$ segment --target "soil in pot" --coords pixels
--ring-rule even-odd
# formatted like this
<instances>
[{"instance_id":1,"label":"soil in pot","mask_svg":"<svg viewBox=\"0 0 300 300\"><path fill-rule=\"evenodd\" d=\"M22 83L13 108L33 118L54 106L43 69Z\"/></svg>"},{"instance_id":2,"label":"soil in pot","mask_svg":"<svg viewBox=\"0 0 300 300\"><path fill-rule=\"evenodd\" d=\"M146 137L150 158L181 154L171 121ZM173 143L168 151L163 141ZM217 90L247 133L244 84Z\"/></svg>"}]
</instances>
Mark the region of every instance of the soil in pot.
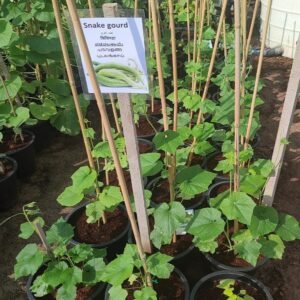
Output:
<instances>
[{"instance_id":1,"label":"soil in pot","mask_svg":"<svg viewBox=\"0 0 300 300\"><path fill-rule=\"evenodd\" d=\"M145 117L141 116L137 125L136 124L137 136L139 137L148 139L152 139L152 138L155 134L155 132L153 128ZM148 118L156 130L159 131L162 129L162 125L158 123L158 121L154 118Z\"/></svg>"},{"instance_id":2,"label":"soil in pot","mask_svg":"<svg viewBox=\"0 0 300 300\"><path fill-rule=\"evenodd\" d=\"M5 131L3 135L3 141L0 145L0 153L4 153L9 156L13 158L17 161L18 165L18 169L17 173L19 177L25 177L30 175L34 172L35 168L35 152L34 145L35 137L33 133L27 130L22 130L23 140L19 135L15 136L12 131Z\"/></svg>"},{"instance_id":3,"label":"soil in pot","mask_svg":"<svg viewBox=\"0 0 300 300\"><path fill-rule=\"evenodd\" d=\"M150 182L147 188L152 191L152 201L154 205L158 205L162 203L169 202L169 184L167 179L165 179L159 180L155 179L151 182ZM184 207L188 209L193 209L198 208L201 206L205 199L204 194L199 194L201 195L197 195L195 198L188 200L184 200L181 202Z\"/></svg>"},{"instance_id":4,"label":"soil in pot","mask_svg":"<svg viewBox=\"0 0 300 300\"><path fill-rule=\"evenodd\" d=\"M7 157L3 157L5 158L0 158L0 169L1 167L0 174L0 210L3 211L8 209L12 207L16 204L17 200L17 178L16 174L17 170L17 165L16 161L11 158Z\"/></svg>"},{"instance_id":5,"label":"soil in pot","mask_svg":"<svg viewBox=\"0 0 300 300\"><path fill-rule=\"evenodd\" d=\"M224 300L229 299L223 293L224 290L217 287L219 285L220 281L221 280L214 279L216 280L211 280L202 285L200 289L198 291L193 299L194 300ZM238 294L240 290L245 290L249 296L251 296L256 300L266 300L266 298L264 294L259 290L253 286L250 285L240 280L236 280L234 286L234 292Z\"/></svg>"},{"instance_id":6,"label":"soil in pot","mask_svg":"<svg viewBox=\"0 0 300 300\"><path fill-rule=\"evenodd\" d=\"M72 225L75 229L75 234L72 243L86 243L91 245L92 247L101 249L106 248L107 250L107 260L110 261L115 258L115 256L123 251L127 241L130 224L124 207L120 205L114 211L110 212L106 212L106 217L107 221L104 225L102 219L98 225L98 223L88 224L87 219L85 212L86 204L83 204L76 209L72 212L66 217L67 222Z\"/></svg>"},{"instance_id":7,"label":"soil in pot","mask_svg":"<svg viewBox=\"0 0 300 300\"><path fill-rule=\"evenodd\" d=\"M138 143L139 151L140 154L152 152L153 148L153 146L152 142L149 141L144 139L138 139Z\"/></svg>"},{"instance_id":8,"label":"soil in pot","mask_svg":"<svg viewBox=\"0 0 300 300\"><path fill-rule=\"evenodd\" d=\"M157 118L161 118L162 114L162 108L161 101L157 99L155 99L154 101L154 105L153 110L152 112L151 105L151 99L148 103L148 105L147 114Z\"/></svg>"},{"instance_id":9,"label":"soil in pot","mask_svg":"<svg viewBox=\"0 0 300 300\"><path fill-rule=\"evenodd\" d=\"M218 152L208 156L206 161L203 165L204 169L208 170L209 171L216 172L217 174L216 180L224 180L229 179L230 175L229 173L224 174L223 172L218 171L214 171L214 170L220 161L224 160L225 158L221 152Z\"/></svg>"},{"instance_id":10,"label":"soil in pot","mask_svg":"<svg viewBox=\"0 0 300 300\"><path fill-rule=\"evenodd\" d=\"M189 287L187 282L185 278L182 273L175 269L175 271L173 271L168 279L155 279L153 283L153 287L157 294L157 300L189 300ZM136 281L133 286L126 282L121 286L126 289L127 289L128 293L126 300L134 300L133 295L135 291L140 289L142 283ZM108 292L107 292L105 300L109 300Z\"/></svg>"}]
</instances>

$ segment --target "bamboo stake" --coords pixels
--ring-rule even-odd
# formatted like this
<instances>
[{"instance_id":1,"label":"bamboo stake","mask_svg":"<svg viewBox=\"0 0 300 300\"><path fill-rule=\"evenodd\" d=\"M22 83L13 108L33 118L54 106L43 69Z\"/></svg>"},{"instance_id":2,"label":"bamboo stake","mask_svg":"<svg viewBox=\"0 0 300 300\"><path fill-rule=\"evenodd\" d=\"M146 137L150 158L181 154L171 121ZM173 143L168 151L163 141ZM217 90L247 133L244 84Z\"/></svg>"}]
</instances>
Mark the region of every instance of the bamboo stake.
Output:
<instances>
[{"instance_id":1,"label":"bamboo stake","mask_svg":"<svg viewBox=\"0 0 300 300\"><path fill-rule=\"evenodd\" d=\"M239 137L240 115L240 0L234 0L234 10L235 32L235 109L234 138L234 191L238 193L240 184L239 179ZM237 233L239 225L235 219L234 224L234 232Z\"/></svg>"},{"instance_id":2,"label":"bamboo stake","mask_svg":"<svg viewBox=\"0 0 300 300\"><path fill-rule=\"evenodd\" d=\"M253 12L253 14L249 31L246 46L246 51L245 49L247 56L249 52L250 44L251 42L254 29L256 18L259 6L260 1L258 0L256 0Z\"/></svg>"},{"instance_id":3,"label":"bamboo stake","mask_svg":"<svg viewBox=\"0 0 300 300\"><path fill-rule=\"evenodd\" d=\"M89 13L92 18L96 17L95 16L94 7L93 1L92 0L88 0Z\"/></svg>"},{"instance_id":4,"label":"bamboo stake","mask_svg":"<svg viewBox=\"0 0 300 300\"><path fill-rule=\"evenodd\" d=\"M199 1L197 0L196 0L195 4L195 8L194 25L194 29L193 46L193 54L192 59L195 64L196 62L196 57L197 39L197 30L198 26L197 25L197 20L201 17L197 14L201 11L198 8ZM196 82L195 77L196 75L194 71L192 74L192 90L195 90Z\"/></svg>"},{"instance_id":5,"label":"bamboo stake","mask_svg":"<svg viewBox=\"0 0 300 300\"><path fill-rule=\"evenodd\" d=\"M262 66L263 61L264 49L266 39L268 30L270 15L272 3L272 0L268 0L268 4L266 13L266 17L263 32L261 44L261 46L259 58L256 75L255 84L252 99L249 116L248 121L246 134L245 139L244 148L247 149L249 143L250 137L253 118L254 114L256 99L258 91L259 82Z\"/></svg>"},{"instance_id":6,"label":"bamboo stake","mask_svg":"<svg viewBox=\"0 0 300 300\"><path fill-rule=\"evenodd\" d=\"M110 101L112 108L114 118L117 131L120 134L122 134L122 132L120 124L118 120L118 114L117 112L115 100L113 94L110 93L109 96L110 97Z\"/></svg>"},{"instance_id":7,"label":"bamboo stake","mask_svg":"<svg viewBox=\"0 0 300 300\"><path fill-rule=\"evenodd\" d=\"M157 1L155 0L150 0L151 4L152 23L153 25L153 35L155 47L155 51L157 67L159 85L162 108L163 120L164 130L168 130L169 126L168 124L167 109L165 94L164 82L162 66L160 51L160 41L158 24L157 19L157 13L156 9L157 5Z\"/></svg>"},{"instance_id":8,"label":"bamboo stake","mask_svg":"<svg viewBox=\"0 0 300 300\"><path fill-rule=\"evenodd\" d=\"M173 130L176 131L177 129L178 109L178 84L177 63L176 43L175 28L174 17L173 4L173 0L168 0L169 10L170 25L171 33L171 37L172 57L173 77L174 91L174 98L173 119Z\"/></svg>"},{"instance_id":9,"label":"bamboo stake","mask_svg":"<svg viewBox=\"0 0 300 300\"><path fill-rule=\"evenodd\" d=\"M224 16L223 25L223 40L224 54L225 62L227 59L227 49L226 34L226 21Z\"/></svg>"},{"instance_id":10,"label":"bamboo stake","mask_svg":"<svg viewBox=\"0 0 300 300\"><path fill-rule=\"evenodd\" d=\"M190 45L191 40L190 23L190 0L187 0L187 8L186 6L187 14L187 32L188 46L187 44L188 48L188 62L192 61L191 60Z\"/></svg>"},{"instance_id":11,"label":"bamboo stake","mask_svg":"<svg viewBox=\"0 0 300 300\"><path fill-rule=\"evenodd\" d=\"M225 16L226 8L228 0L223 0L222 8L219 22L217 31L214 45L211 59L210 63L207 77L203 93L201 101L205 101L205 100L207 96L209 86L212 74L216 56L218 48L219 41L222 28L223 20ZM200 124L202 115L202 113L200 109L199 111L197 120L197 124Z\"/></svg>"},{"instance_id":12,"label":"bamboo stake","mask_svg":"<svg viewBox=\"0 0 300 300\"><path fill-rule=\"evenodd\" d=\"M74 104L78 119L80 127L84 145L87 156L88 161L90 168L96 170L96 167L93 159L90 141L85 134L85 130L86 128L83 115L80 104L79 97L77 91L73 72L71 66L71 62L67 48L67 44L62 23L61 20L61 16L59 6L57 0L52 0L52 4L54 12L58 33L62 50L63 56L68 77L73 98ZM97 181L95 184L96 193L99 195L100 191ZM103 213L102 218L104 225L106 222L106 217Z\"/></svg>"},{"instance_id":13,"label":"bamboo stake","mask_svg":"<svg viewBox=\"0 0 300 300\"><path fill-rule=\"evenodd\" d=\"M203 102L206 99L211 78L214 64L215 62L216 55L218 48L219 41L222 28L223 20L225 16L226 9L227 3L228 0L224 0L222 6L222 8L219 22L214 45L212 54L211 58L207 77L203 92L201 101ZM187 164L190 165L193 158L193 150L195 146L196 142L196 139L194 138L191 148ZM202 117L202 113L200 109L199 111L196 124L199 125L201 122Z\"/></svg>"},{"instance_id":14,"label":"bamboo stake","mask_svg":"<svg viewBox=\"0 0 300 300\"><path fill-rule=\"evenodd\" d=\"M151 72L150 77L150 81L151 99L151 111L153 114L154 110L154 77L153 72ZM149 24L153 23L152 22L151 5L150 1L148 1L148 14ZM150 44L151 44L153 39L152 38L152 26L150 25L148 29L149 43ZM152 60L153 56L152 46L149 51L150 53L150 57Z\"/></svg>"},{"instance_id":15,"label":"bamboo stake","mask_svg":"<svg viewBox=\"0 0 300 300\"><path fill-rule=\"evenodd\" d=\"M147 277L147 282L148 286L152 286L151 277L146 264L146 257L142 247L140 235L134 215L131 207L129 194L123 172L113 138L105 105L96 77L87 45L80 23L76 8L72 0L66 0L66 1L78 43L82 52L89 76L91 81L99 111L101 115L103 122L108 142L110 147L118 178L123 197L127 212L131 225L134 236L136 242L139 255L142 262L144 271Z\"/></svg>"},{"instance_id":16,"label":"bamboo stake","mask_svg":"<svg viewBox=\"0 0 300 300\"><path fill-rule=\"evenodd\" d=\"M138 0L135 0L134 5L134 16L137 17L138 15Z\"/></svg>"}]
</instances>

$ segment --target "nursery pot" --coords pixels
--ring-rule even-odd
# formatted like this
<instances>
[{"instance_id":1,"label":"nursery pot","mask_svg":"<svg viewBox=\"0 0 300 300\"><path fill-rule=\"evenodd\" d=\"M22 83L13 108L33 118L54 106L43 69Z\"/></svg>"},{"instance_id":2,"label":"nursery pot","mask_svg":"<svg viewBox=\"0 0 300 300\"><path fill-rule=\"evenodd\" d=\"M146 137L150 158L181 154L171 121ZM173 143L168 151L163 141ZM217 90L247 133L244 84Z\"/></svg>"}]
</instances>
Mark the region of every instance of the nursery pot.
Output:
<instances>
[{"instance_id":1,"label":"nursery pot","mask_svg":"<svg viewBox=\"0 0 300 300\"><path fill-rule=\"evenodd\" d=\"M16 204L17 200L17 167L18 169L17 163L13 158L7 157L2 157L4 158L0 158L0 160L4 165L5 171L6 169L6 174L1 177L0 178L0 211L3 211L8 209L12 207Z\"/></svg>"},{"instance_id":2,"label":"nursery pot","mask_svg":"<svg viewBox=\"0 0 300 300\"><path fill-rule=\"evenodd\" d=\"M146 139L140 138L138 138L138 142L139 152L141 154L145 153L149 153L153 151L154 147L153 143L150 141Z\"/></svg>"},{"instance_id":3,"label":"nursery pot","mask_svg":"<svg viewBox=\"0 0 300 300\"><path fill-rule=\"evenodd\" d=\"M190 290L188 282L186 278L182 272L178 269L176 267L172 273L172 274L176 274L182 284L182 285L184 288L184 295L180 299L175 297L175 294L167 296L169 297L167 298L164 297L163 299L174 300L189 300L190 298ZM105 300L115 300L109 298L109 290L111 287L111 285L107 285L107 287L105 291ZM156 279L159 281L166 281L168 280L162 279ZM170 285L172 282L173 281L170 281ZM158 294L158 299L160 299L159 296ZM174 288L173 290L175 290Z\"/></svg>"},{"instance_id":4,"label":"nursery pot","mask_svg":"<svg viewBox=\"0 0 300 300\"><path fill-rule=\"evenodd\" d=\"M186 209L196 209L202 206L205 200L205 193L202 193L201 195L193 199L189 200L183 201L183 205L184 205ZM154 193L153 190L159 185L161 178L159 177L157 177L153 179L147 184L146 189L150 190L154 197ZM168 199L169 195L168 193L169 193L168 187L167 186L167 190L163 188L162 187L161 191L156 192L160 195L165 192L167 193L167 197L164 199ZM160 203L152 201L151 199L151 206L154 207L158 206Z\"/></svg>"},{"instance_id":5,"label":"nursery pot","mask_svg":"<svg viewBox=\"0 0 300 300\"><path fill-rule=\"evenodd\" d=\"M4 152L6 155L11 157L17 161L18 167L17 175L22 178L30 175L34 172L35 168L35 151L34 146L35 136L31 131L27 130L22 130L24 137L28 136L28 141L21 146L15 149L9 150L4 149L6 150ZM13 133L10 131L5 131L4 134L4 144L7 139L7 137L11 135Z\"/></svg>"},{"instance_id":6,"label":"nursery pot","mask_svg":"<svg viewBox=\"0 0 300 300\"><path fill-rule=\"evenodd\" d=\"M83 242L89 244L91 247L101 249L106 248L107 252L107 256L106 257L109 262L117 256L115 255L122 253L127 242L128 237L128 233L130 226L130 224L126 214L126 224L122 230L115 237L110 240L106 242L99 242L101 243L91 241L91 240L87 241L79 240L77 237L73 238L71 242L74 244L82 243ZM66 216L66 221L74 227L75 227L75 234L78 230L77 225L79 221L83 214L85 215L85 210L87 203L86 203L79 206L73 210L70 214ZM118 208L121 212L126 212L123 205L119 205ZM87 231L90 231L92 225L97 227L97 223L93 224L88 224L88 228ZM107 223L107 227L110 224L114 225L115 222L113 218L111 218L111 222Z\"/></svg>"},{"instance_id":7,"label":"nursery pot","mask_svg":"<svg viewBox=\"0 0 300 300\"><path fill-rule=\"evenodd\" d=\"M137 136L139 138L141 138L146 139L152 141L153 137L155 136L155 132L153 129L150 125L145 117L141 116L139 122L137 126L136 124ZM149 120L156 129L157 133L158 132L162 131L163 127L158 121L157 119L151 116L147 116ZM144 131L144 128L147 128L147 131Z\"/></svg>"},{"instance_id":8,"label":"nursery pot","mask_svg":"<svg viewBox=\"0 0 300 300\"><path fill-rule=\"evenodd\" d=\"M218 295L209 294L216 290L222 293L222 290L214 286L216 281L226 279L233 279L243 283L243 286L249 286L251 289L256 290L259 295L261 295L262 299L268 300L272 300L273 298L270 293L267 287L261 282L255 278L249 275L238 272L228 271L219 271L207 275L199 280L192 290L190 300L212 300L225 299L223 295L219 298Z\"/></svg>"},{"instance_id":9,"label":"nursery pot","mask_svg":"<svg viewBox=\"0 0 300 300\"><path fill-rule=\"evenodd\" d=\"M37 276L41 274L41 268L40 268L35 275L29 277L26 284L26 290L27 298L28 300L43 299L46 297L50 300L53 299L53 300L56 298L51 298L51 296L48 297L48 295L43 297L35 297L32 293L30 289L31 285L32 287L33 282ZM103 299L103 295L105 290L106 284L104 283L97 283L94 287L92 292L90 296L89 296L84 300L96 300Z\"/></svg>"},{"instance_id":10,"label":"nursery pot","mask_svg":"<svg viewBox=\"0 0 300 300\"><path fill-rule=\"evenodd\" d=\"M29 130L35 135L35 139L34 146L37 151L40 151L50 145L52 139L58 131L54 129L48 121L47 121L42 120L37 122L37 124L33 125L26 125L23 127L27 130Z\"/></svg>"}]
</instances>

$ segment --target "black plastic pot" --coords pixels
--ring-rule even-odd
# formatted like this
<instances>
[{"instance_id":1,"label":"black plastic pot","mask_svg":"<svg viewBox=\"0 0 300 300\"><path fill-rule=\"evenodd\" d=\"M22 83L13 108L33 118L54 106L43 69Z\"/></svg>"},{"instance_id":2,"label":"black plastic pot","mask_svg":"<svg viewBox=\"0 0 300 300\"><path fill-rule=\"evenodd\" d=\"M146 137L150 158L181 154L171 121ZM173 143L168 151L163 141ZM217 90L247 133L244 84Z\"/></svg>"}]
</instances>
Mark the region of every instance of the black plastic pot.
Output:
<instances>
[{"instance_id":1,"label":"black plastic pot","mask_svg":"<svg viewBox=\"0 0 300 300\"><path fill-rule=\"evenodd\" d=\"M230 266L216 260L211 254L207 253L203 253L204 256L209 263L210 265L210 269L213 271L221 270L233 272L240 272L252 274L256 272L255 271L265 264L268 260L267 258L263 258L257 262L256 266L238 267L234 266Z\"/></svg>"},{"instance_id":2,"label":"black plastic pot","mask_svg":"<svg viewBox=\"0 0 300 300\"><path fill-rule=\"evenodd\" d=\"M183 273L178 269L176 268L175 267L174 271L179 277L183 283L183 284L185 288L185 295L183 300L189 300L190 298L190 288L187 280ZM107 285L105 292L105 300L115 300L109 298L109 290L111 287L111 285ZM171 300L173 299L168 299Z\"/></svg>"},{"instance_id":3,"label":"black plastic pot","mask_svg":"<svg viewBox=\"0 0 300 300\"><path fill-rule=\"evenodd\" d=\"M2 157L4 158L0 158L0 161L5 161L9 163L12 167L12 169L6 176L1 179L0 180L0 211L4 211L9 209L13 207L17 202L17 170L18 168L17 163L13 158L7 157Z\"/></svg>"},{"instance_id":4,"label":"black plastic pot","mask_svg":"<svg viewBox=\"0 0 300 300\"><path fill-rule=\"evenodd\" d=\"M154 144L149 140L141 138L138 138L138 144L144 144L149 146L150 147L152 148L148 151L144 153L149 153L153 151L154 147Z\"/></svg>"},{"instance_id":5,"label":"black plastic pot","mask_svg":"<svg viewBox=\"0 0 300 300\"><path fill-rule=\"evenodd\" d=\"M253 287L259 291L263 295L264 295L266 300L273 300L273 298L270 293L267 287L261 282L255 278L247 274L239 273L241 272L223 271L219 271L207 275L199 280L192 290L190 300L200 300L200 298L196 297L197 293L204 285L210 281L226 279L232 279L241 281L252 287ZM219 300L217 299L212 299L215 300Z\"/></svg>"},{"instance_id":6,"label":"black plastic pot","mask_svg":"<svg viewBox=\"0 0 300 300\"><path fill-rule=\"evenodd\" d=\"M34 146L37 151L40 151L50 145L52 139L58 131L53 127L51 125L48 121L38 121L38 123L34 125L30 126L26 125L25 124L24 129L29 130L35 135L35 139Z\"/></svg>"},{"instance_id":7,"label":"black plastic pot","mask_svg":"<svg viewBox=\"0 0 300 300\"><path fill-rule=\"evenodd\" d=\"M106 285L105 283L98 283L95 288L91 296L90 296L85 300L98 300L103 299L105 289ZM39 275L39 270L36 275L30 276L27 281L26 288L27 299L30 300L41 299L40 297L36 298L32 293L30 289L31 286L36 277Z\"/></svg>"},{"instance_id":8,"label":"black plastic pot","mask_svg":"<svg viewBox=\"0 0 300 300\"><path fill-rule=\"evenodd\" d=\"M197 203L191 205L186 207L186 209L197 209L202 206L206 199L206 194L204 193L202 193L201 197ZM156 177L152 179L151 179L147 185L146 184L146 189L152 191L157 184L158 184L161 179L160 177ZM156 207L160 204L154 203L156 202L151 201L151 205L152 207Z\"/></svg>"},{"instance_id":9,"label":"black plastic pot","mask_svg":"<svg viewBox=\"0 0 300 300\"><path fill-rule=\"evenodd\" d=\"M110 241L108 242L97 244L98 243L92 244L88 244L92 247L95 248L102 249L106 248L107 252L107 256L106 257L108 261L109 261L113 260L116 256L118 254L122 253L124 249L128 239L128 233L130 226L129 219L128 222L126 226L122 232L116 237ZM70 224L75 227L76 223L76 222L79 217L85 210L87 203L86 203L74 208L74 209L71 213L66 216L66 221ZM81 242L74 239L70 240L73 244L77 244ZM120 205L119 207L124 210L125 210L124 206Z\"/></svg>"},{"instance_id":10,"label":"black plastic pot","mask_svg":"<svg viewBox=\"0 0 300 300\"><path fill-rule=\"evenodd\" d=\"M217 189L223 185L229 186L228 187L229 189L230 181L228 179L214 183L212 186L211 185L206 194L207 200L209 200L211 198L217 197L218 193Z\"/></svg>"},{"instance_id":11,"label":"black plastic pot","mask_svg":"<svg viewBox=\"0 0 300 300\"><path fill-rule=\"evenodd\" d=\"M204 160L201 166L202 166L202 168L208 171L215 172L217 171L215 171L208 166L208 164L210 161L215 159L215 157L220 156L222 156L222 152L220 151L216 151L206 157L204 157ZM217 174L214 181L217 182L223 181L227 181L229 180L229 176L223 175L221 172ZM216 166L218 163L217 161L217 163Z\"/></svg>"},{"instance_id":12,"label":"black plastic pot","mask_svg":"<svg viewBox=\"0 0 300 300\"><path fill-rule=\"evenodd\" d=\"M35 170L35 147L34 149L35 135L30 131L25 129L21 132L30 136L30 141L24 146L20 148L14 150L8 151L4 154L11 157L16 160L18 165L18 169L17 173L18 177L23 178L32 174ZM11 134L8 132L4 134Z\"/></svg>"},{"instance_id":13,"label":"black plastic pot","mask_svg":"<svg viewBox=\"0 0 300 300\"><path fill-rule=\"evenodd\" d=\"M151 141L152 141L153 137L155 136L155 132L153 132L153 134L144 135L140 135L136 136L140 139L140 138L145 139ZM154 117L150 116L148 117L151 123L152 121L153 123L156 122L157 124L158 120ZM159 132L163 130L163 125L160 124L158 128L157 127L157 132Z\"/></svg>"}]
</instances>

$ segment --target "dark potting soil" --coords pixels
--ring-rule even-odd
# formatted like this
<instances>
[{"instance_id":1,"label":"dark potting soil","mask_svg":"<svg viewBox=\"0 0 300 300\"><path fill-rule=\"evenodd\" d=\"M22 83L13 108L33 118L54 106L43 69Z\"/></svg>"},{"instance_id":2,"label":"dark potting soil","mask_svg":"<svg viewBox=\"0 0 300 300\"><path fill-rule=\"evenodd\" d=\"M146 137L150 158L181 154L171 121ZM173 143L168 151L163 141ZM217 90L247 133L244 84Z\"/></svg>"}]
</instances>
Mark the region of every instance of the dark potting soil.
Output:
<instances>
[{"instance_id":1,"label":"dark potting soil","mask_svg":"<svg viewBox=\"0 0 300 300\"><path fill-rule=\"evenodd\" d=\"M93 244L98 244L105 243L113 239L123 232L128 223L128 219L125 211L117 207L113 212L106 212L107 221L105 225L101 220L99 226L98 223L90 224L87 223L87 218L84 210L78 219L76 223L75 230L75 237L76 241L81 242Z\"/></svg>"},{"instance_id":2,"label":"dark potting soil","mask_svg":"<svg viewBox=\"0 0 300 300\"><path fill-rule=\"evenodd\" d=\"M160 181L153 187L152 188L152 201L157 204L165 203L169 203L170 199L169 198L169 184L167 179ZM202 198L202 194L199 194L201 195L197 195L195 198L188 200L184 200L181 202L184 207L187 208L192 206L195 205L200 202Z\"/></svg>"},{"instance_id":3,"label":"dark potting soil","mask_svg":"<svg viewBox=\"0 0 300 300\"><path fill-rule=\"evenodd\" d=\"M4 158L0 160L0 180L6 177L9 177L13 172L13 165L11 161Z\"/></svg>"},{"instance_id":4,"label":"dark potting soil","mask_svg":"<svg viewBox=\"0 0 300 300\"><path fill-rule=\"evenodd\" d=\"M154 103L153 112L151 106L151 102L149 102L147 113L148 115L157 116L161 115L162 113L162 108L160 100L154 100Z\"/></svg>"},{"instance_id":5,"label":"dark potting soil","mask_svg":"<svg viewBox=\"0 0 300 300\"><path fill-rule=\"evenodd\" d=\"M32 137L28 134L24 133L22 134L23 138L23 141L20 136L20 135L15 136L14 134L4 134L4 135L2 143L0 143L0 152L4 153L15 150L20 149L24 147L30 142Z\"/></svg>"},{"instance_id":6,"label":"dark potting soil","mask_svg":"<svg viewBox=\"0 0 300 300\"><path fill-rule=\"evenodd\" d=\"M161 252L167 255L174 257L180 254L189 248L192 244L193 238L191 235L187 234L185 235L178 235L176 236L177 238L176 242L173 242L169 245L163 245L160 249Z\"/></svg>"},{"instance_id":7,"label":"dark potting soil","mask_svg":"<svg viewBox=\"0 0 300 300\"><path fill-rule=\"evenodd\" d=\"M154 130L151 126L148 121L145 117L140 117L138 124L136 127L137 131L137 136L147 136L155 134ZM155 119L150 119L151 124L158 130L162 127L161 126Z\"/></svg>"},{"instance_id":8,"label":"dark potting soil","mask_svg":"<svg viewBox=\"0 0 300 300\"><path fill-rule=\"evenodd\" d=\"M223 294L224 290L217 287L218 286L220 281L218 280L212 280L207 282L203 285L201 287L196 294L194 299L197 300L225 300L229 298ZM234 292L237 294L242 290L246 290L247 294L252 297L256 300L266 300L266 297L257 289L240 280L235 280L234 288Z\"/></svg>"},{"instance_id":9,"label":"dark potting soil","mask_svg":"<svg viewBox=\"0 0 300 300\"><path fill-rule=\"evenodd\" d=\"M119 186L119 183L117 175L116 170L113 170L108 172L109 181L109 185L115 186ZM131 195L132 192L131 179L129 171L125 170L123 170L124 176L128 190ZM101 175L100 180L104 182L106 182L105 173L104 171Z\"/></svg>"},{"instance_id":10,"label":"dark potting soil","mask_svg":"<svg viewBox=\"0 0 300 300\"><path fill-rule=\"evenodd\" d=\"M77 286L76 296L75 300L84 300L88 299L89 296L91 296L96 287L84 286L79 286L78 288ZM56 295L54 294L48 294L48 295L41 297L35 297L36 299L45 300L54 300L56 299Z\"/></svg>"},{"instance_id":11,"label":"dark potting soil","mask_svg":"<svg viewBox=\"0 0 300 300\"><path fill-rule=\"evenodd\" d=\"M142 141L138 141L139 153L141 154L150 152L152 150L152 146L149 144L143 143Z\"/></svg>"},{"instance_id":12,"label":"dark potting soil","mask_svg":"<svg viewBox=\"0 0 300 300\"><path fill-rule=\"evenodd\" d=\"M229 183L224 183L222 184L221 184L216 187L212 190L210 194L210 198L213 198L229 189Z\"/></svg>"},{"instance_id":13,"label":"dark potting soil","mask_svg":"<svg viewBox=\"0 0 300 300\"><path fill-rule=\"evenodd\" d=\"M224 174L223 172L218 171L214 171L214 170L220 161L225 159L225 158L221 153L214 156L209 159L208 160L206 165L206 169L210 171L213 171L220 175L224 177L229 177L229 173Z\"/></svg>"},{"instance_id":14,"label":"dark potting soil","mask_svg":"<svg viewBox=\"0 0 300 300\"><path fill-rule=\"evenodd\" d=\"M185 294L184 284L183 283L178 275L174 272L173 272L168 279L160 279L156 278L153 283L153 287L154 289L157 293L157 299L160 300L184 300ZM134 299L133 295L135 291L140 289L142 285L141 283L136 281L132 286L129 282L124 283L122 286L123 288L127 289L128 293L126 300L132 300Z\"/></svg>"}]
</instances>

